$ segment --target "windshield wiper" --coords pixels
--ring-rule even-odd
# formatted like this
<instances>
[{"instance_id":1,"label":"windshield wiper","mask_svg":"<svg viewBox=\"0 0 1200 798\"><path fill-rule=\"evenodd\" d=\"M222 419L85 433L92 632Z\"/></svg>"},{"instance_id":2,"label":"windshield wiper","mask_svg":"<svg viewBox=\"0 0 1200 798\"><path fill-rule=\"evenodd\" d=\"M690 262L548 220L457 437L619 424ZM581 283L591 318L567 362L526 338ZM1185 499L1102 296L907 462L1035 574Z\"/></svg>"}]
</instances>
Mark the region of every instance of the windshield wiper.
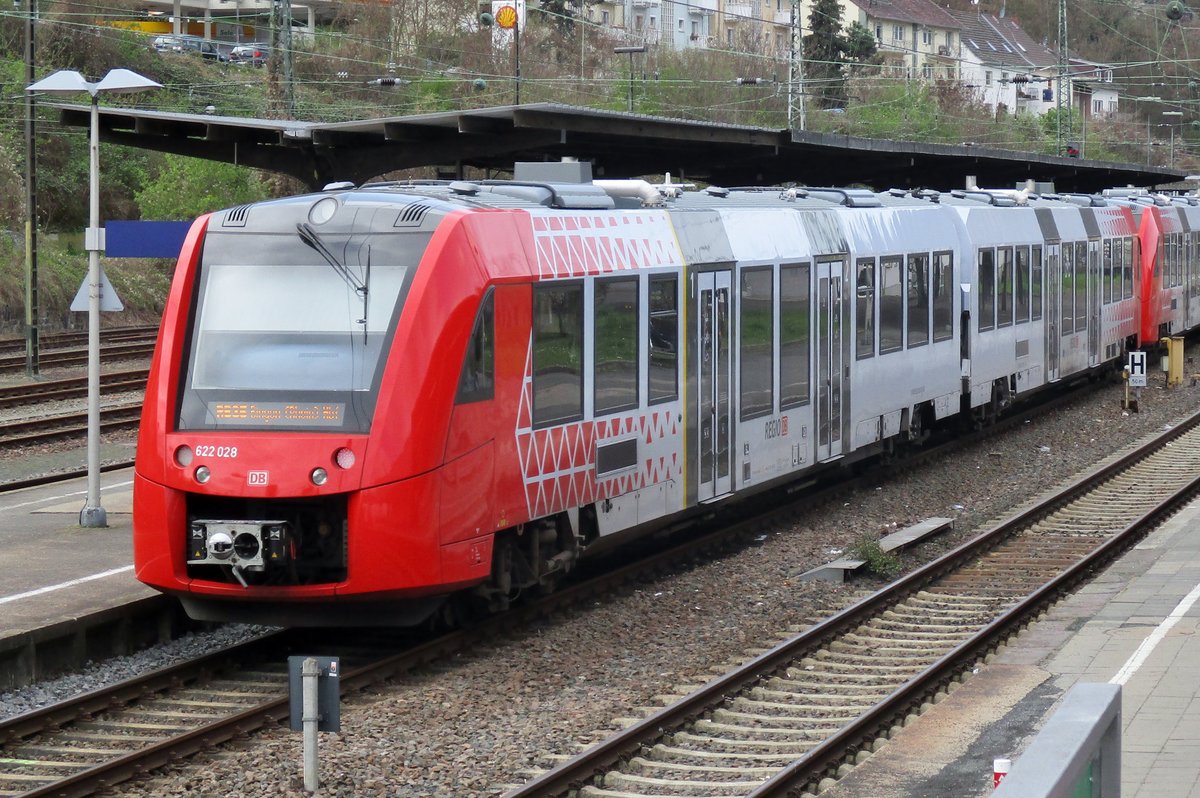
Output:
<instances>
[{"instance_id":1,"label":"windshield wiper","mask_svg":"<svg viewBox=\"0 0 1200 798\"><path fill-rule=\"evenodd\" d=\"M328 248L313 228L307 222L297 223L297 231L301 240L320 254L336 273L361 297L363 304L363 318L357 321L363 326L364 340L367 334L367 317L370 271L370 250L369 245L367 251L366 274L365 280L361 280L340 261Z\"/></svg>"}]
</instances>

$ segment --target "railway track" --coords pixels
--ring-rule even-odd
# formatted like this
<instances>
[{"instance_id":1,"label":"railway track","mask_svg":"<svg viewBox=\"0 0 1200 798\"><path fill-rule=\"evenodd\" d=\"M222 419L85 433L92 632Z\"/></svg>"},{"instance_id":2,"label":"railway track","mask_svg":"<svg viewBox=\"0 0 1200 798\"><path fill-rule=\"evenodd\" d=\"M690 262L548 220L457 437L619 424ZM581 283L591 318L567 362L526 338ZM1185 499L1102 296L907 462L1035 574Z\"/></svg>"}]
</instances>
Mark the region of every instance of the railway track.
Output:
<instances>
[{"instance_id":1,"label":"railway track","mask_svg":"<svg viewBox=\"0 0 1200 798\"><path fill-rule=\"evenodd\" d=\"M847 757L874 748L975 663L983 651L998 645L1060 591L1098 567L1098 558L1119 552L1148 524L1188 496L1196 483L1183 475L1157 498L1146 487L1165 484L1162 475L1200 473L1200 414L1171 432L1123 457L872 596L760 656L727 677L700 688L592 749L510 792L511 797L577 794L600 798L631 791L647 795L777 795L788 789L814 788L837 773ZM81 796L287 717L285 659L299 645L286 636L273 636L0 722L0 797ZM412 644L338 645L324 652L343 656L342 692L359 690L427 662L442 659L517 626L590 602L614 589L728 543L731 537L753 535L765 520L760 516L707 535L470 627ZM1141 508L1161 500L1150 512L1119 507L1135 496ZM1035 565L1045 568L1035 582L1028 577Z\"/></svg>"},{"instance_id":2,"label":"railway track","mask_svg":"<svg viewBox=\"0 0 1200 798\"><path fill-rule=\"evenodd\" d=\"M75 347L86 347L88 339L88 331L65 332L39 336L39 353L42 357L51 350ZM109 328L102 330L102 345L111 342L120 342L154 340L157 334L157 326L132 326L130 327ZM25 338L0 339L0 355L9 355L19 353L23 359L26 346Z\"/></svg>"},{"instance_id":3,"label":"railway track","mask_svg":"<svg viewBox=\"0 0 1200 798\"><path fill-rule=\"evenodd\" d=\"M87 376L56 380L40 381L18 385L0 387L0 409L10 408L43 402L84 398L87 394ZM117 372L105 373L100 374L100 389L102 394L144 390L149 371L147 368Z\"/></svg>"},{"instance_id":4,"label":"railway track","mask_svg":"<svg viewBox=\"0 0 1200 798\"><path fill-rule=\"evenodd\" d=\"M101 358L106 361L144 359L149 358L153 353L155 342L153 335L136 340L120 342L106 341L101 344ZM88 361L87 349L67 349L42 352L39 358L42 368L51 368L85 366ZM0 355L0 373L16 373L25 371L25 355Z\"/></svg>"},{"instance_id":5,"label":"railway track","mask_svg":"<svg viewBox=\"0 0 1200 798\"><path fill-rule=\"evenodd\" d=\"M1124 550L1200 489L1200 413L1176 429L1090 473L1066 489L1017 514L968 543L813 628L782 641L769 651L705 686L681 689L674 704L645 710L644 717L594 747L509 792L504 798L527 798L573 794L583 798L626 798L636 796L751 796L815 795L829 786L861 757L881 746L913 717L955 687L980 659L1025 625L1061 594Z\"/></svg>"},{"instance_id":6,"label":"railway track","mask_svg":"<svg viewBox=\"0 0 1200 798\"><path fill-rule=\"evenodd\" d=\"M8 449L39 444L59 439L87 435L88 414L86 410L0 423L0 449ZM140 421L142 405L138 402L113 405L100 408L100 432L108 432L136 428Z\"/></svg>"}]
</instances>

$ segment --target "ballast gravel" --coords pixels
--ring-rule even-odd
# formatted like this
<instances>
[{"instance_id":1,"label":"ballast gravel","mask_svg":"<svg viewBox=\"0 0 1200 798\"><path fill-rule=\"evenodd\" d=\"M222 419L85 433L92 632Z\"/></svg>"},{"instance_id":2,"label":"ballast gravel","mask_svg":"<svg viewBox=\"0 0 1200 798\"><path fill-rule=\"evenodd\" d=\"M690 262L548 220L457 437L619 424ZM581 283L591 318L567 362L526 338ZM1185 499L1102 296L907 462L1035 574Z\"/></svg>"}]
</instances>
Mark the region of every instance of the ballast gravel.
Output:
<instances>
[{"instance_id":1,"label":"ballast gravel","mask_svg":"<svg viewBox=\"0 0 1200 798\"><path fill-rule=\"evenodd\" d=\"M802 627L821 619L880 585L867 578L843 585L797 581L798 574L837 557L867 536L873 538L931 516L954 517L955 530L904 555L905 567L915 567L976 534L982 526L1119 450L1197 410L1200 388L1189 383L1168 391L1155 373L1136 414L1121 410L1122 387L1110 382L1093 384L1081 397L1000 436L852 495L841 507L816 509L788 527L764 530L758 541L717 559L655 579L583 610L573 611L343 701L340 733L323 733L320 743L320 796L450 796L468 798L495 795L530 776L530 770L551 765L548 755L566 756L617 728L615 719L633 717L656 697L700 684L777 641L789 627ZM279 726L109 789L106 796L203 796L244 798L304 795L301 778L301 736ZM74 678L71 689L81 690L106 678L100 666ZM36 686L1 698L0 713L22 700L19 694L48 688Z\"/></svg>"}]
</instances>

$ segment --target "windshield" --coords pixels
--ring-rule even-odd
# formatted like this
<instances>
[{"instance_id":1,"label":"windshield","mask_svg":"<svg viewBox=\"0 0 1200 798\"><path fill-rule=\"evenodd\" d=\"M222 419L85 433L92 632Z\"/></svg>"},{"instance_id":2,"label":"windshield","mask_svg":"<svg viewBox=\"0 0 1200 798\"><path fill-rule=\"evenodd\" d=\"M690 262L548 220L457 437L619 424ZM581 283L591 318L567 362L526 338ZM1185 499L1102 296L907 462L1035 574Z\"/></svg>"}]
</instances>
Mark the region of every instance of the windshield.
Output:
<instances>
[{"instance_id":1,"label":"windshield","mask_svg":"<svg viewBox=\"0 0 1200 798\"><path fill-rule=\"evenodd\" d=\"M379 379L405 287L429 237L423 234L307 235L209 233L200 269L187 372L179 416L179 429L325 428L340 431L365 431L369 426Z\"/></svg>"}]
</instances>

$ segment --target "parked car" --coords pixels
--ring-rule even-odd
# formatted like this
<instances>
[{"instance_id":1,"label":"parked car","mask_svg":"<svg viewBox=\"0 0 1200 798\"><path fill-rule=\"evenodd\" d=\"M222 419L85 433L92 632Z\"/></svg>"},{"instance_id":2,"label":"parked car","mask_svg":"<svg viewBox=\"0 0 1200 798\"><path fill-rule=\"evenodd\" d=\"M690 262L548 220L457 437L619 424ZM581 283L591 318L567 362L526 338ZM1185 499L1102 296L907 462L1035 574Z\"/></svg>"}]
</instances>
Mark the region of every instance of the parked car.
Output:
<instances>
[{"instance_id":1,"label":"parked car","mask_svg":"<svg viewBox=\"0 0 1200 798\"><path fill-rule=\"evenodd\" d=\"M165 34L156 36L152 41L152 47L155 51L160 52L171 51L179 42L181 36L175 35Z\"/></svg>"},{"instance_id":2,"label":"parked car","mask_svg":"<svg viewBox=\"0 0 1200 798\"><path fill-rule=\"evenodd\" d=\"M152 45L155 50L161 53L174 53L197 54L206 60L227 61L226 51L213 41L190 35L162 35L154 38Z\"/></svg>"},{"instance_id":3,"label":"parked car","mask_svg":"<svg viewBox=\"0 0 1200 798\"><path fill-rule=\"evenodd\" d=\"M267 45L262 43L251 43L234 46L228 56L228 61L235 64L261 66L265 63L269 56L269 49Z\"/></svg>"}]
</instances>

